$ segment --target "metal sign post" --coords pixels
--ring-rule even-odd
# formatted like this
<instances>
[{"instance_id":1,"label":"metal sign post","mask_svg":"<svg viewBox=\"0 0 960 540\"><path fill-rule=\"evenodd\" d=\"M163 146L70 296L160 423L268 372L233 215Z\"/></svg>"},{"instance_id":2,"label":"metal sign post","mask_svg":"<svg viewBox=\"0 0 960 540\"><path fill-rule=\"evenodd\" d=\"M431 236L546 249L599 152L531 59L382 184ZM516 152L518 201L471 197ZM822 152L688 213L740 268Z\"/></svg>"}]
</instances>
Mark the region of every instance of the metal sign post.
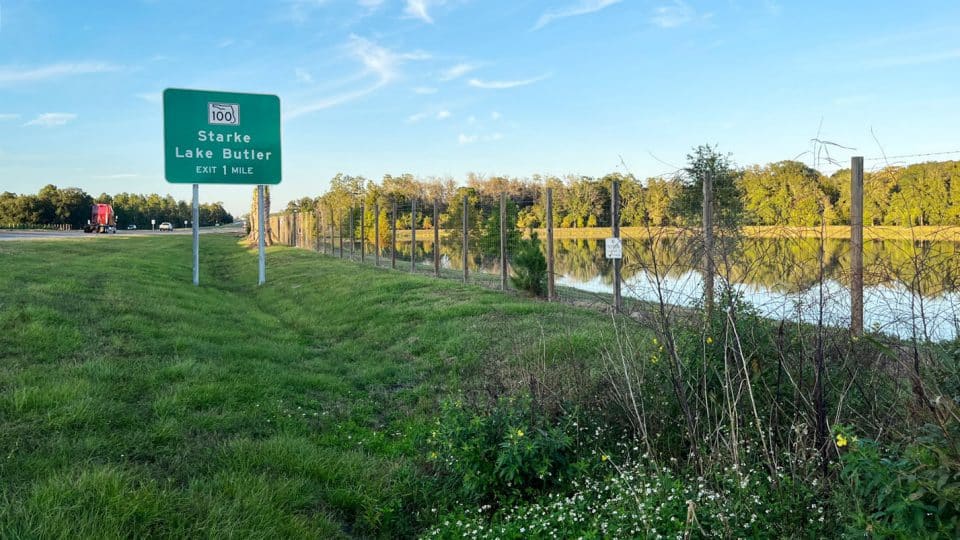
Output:
<instances>
[{"instance_id":1,"label":"metal sign post","mask_svg":"<svg viewBox=\"0 0 960 540\"><path fill-rule=\"evenodd\" d=\"M274 95L176 89L166 89L163 94L165 175L167 182L193 184L193 284L199 285L199 184L217 183L224 184L252 184L258 186L258 201L260 217L259 244L259 284L265 283L265 262L264 253L267 216L264 215L264 185L281 183L281 119L279 98Z\"/></svg>"},{"instance_id":2,"label":"metal sign post","mask_svg":"<svg viewBox=\"0 0 960 540\"><path fill-rule=\"evenodd\" d=\"M193 254L193 285L199 286L199 185L195 183L193 187L192 218Z\"/></svg>"},{"instance_id":3,"label":"metal sign post","mask_svg":"<svg viewBox=\"0 0 960 540\"><path fill-rule=\"evenodd\" d=\"M264 200L264 185L258 185L258 266L259 270L258 277L258 285L265 284L265 238L266 230Z\"/></svg>"}]
</instances>

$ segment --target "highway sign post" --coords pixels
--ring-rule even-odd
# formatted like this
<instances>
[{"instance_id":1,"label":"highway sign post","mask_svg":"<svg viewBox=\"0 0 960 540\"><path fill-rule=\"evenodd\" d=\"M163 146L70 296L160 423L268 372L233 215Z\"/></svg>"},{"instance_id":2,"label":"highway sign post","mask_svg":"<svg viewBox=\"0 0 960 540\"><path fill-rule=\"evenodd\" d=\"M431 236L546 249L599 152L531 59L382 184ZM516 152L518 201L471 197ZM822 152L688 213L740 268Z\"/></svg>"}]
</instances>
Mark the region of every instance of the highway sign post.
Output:
<instances>
[{"instance_id":1,"label":"highway sign post","mask_svg":"<svg viewBox=\"0 0 960 540\"><path fill-rule=\"evenodd\" d=\"M272 95L178 89L164 90L163 97L164 110L165 176L168 182L193 184L194 285L199 285L199 246L198 185L202 183L227 184L258 184L258 206L263 209L263 185L281 183L281 142L279 97ZM259 284L265 283L265 251L262 237L265 231L265 223L261 219L259 250Z\"/></svg>"}]
</instances>

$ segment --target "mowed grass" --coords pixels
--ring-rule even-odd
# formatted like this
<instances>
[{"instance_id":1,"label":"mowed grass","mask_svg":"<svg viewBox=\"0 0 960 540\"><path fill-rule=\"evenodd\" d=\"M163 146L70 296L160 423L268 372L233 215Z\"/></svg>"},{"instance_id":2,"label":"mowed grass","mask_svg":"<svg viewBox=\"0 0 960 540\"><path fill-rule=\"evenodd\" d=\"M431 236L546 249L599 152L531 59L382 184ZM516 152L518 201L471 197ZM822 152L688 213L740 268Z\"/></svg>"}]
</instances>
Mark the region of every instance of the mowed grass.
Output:
<instances>
[{"instance_id":1,"label":"mowed grass","mask_svg":"<svg viewBox=\"0 0 960 540\"><path fill-rule=\"evenodd\" d=\"M423 445L442 399L483 376L487 363L549 355L556 363L596 356L610 330L606 317L584 310L514 297L452 282L354 264L302 250L279 247L268 250L268 284L256 287L256 255L231 236L212 235L201 237L201 287L192 287L190 237L104 238L86 241L0 242L0 538L225 537L412 537L432 523L431 505L446 497L430 472Z\"/></svg>"}]
</instances>

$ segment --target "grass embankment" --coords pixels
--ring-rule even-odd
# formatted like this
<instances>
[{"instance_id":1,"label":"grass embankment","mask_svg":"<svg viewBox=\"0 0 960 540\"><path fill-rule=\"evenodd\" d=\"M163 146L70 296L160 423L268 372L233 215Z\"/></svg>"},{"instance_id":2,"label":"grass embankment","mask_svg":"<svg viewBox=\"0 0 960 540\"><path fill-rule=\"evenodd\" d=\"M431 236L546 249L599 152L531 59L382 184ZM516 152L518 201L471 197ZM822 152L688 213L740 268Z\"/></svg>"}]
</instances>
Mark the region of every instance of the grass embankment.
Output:
<instances>
[{"instance_id":1,"label":"grass embankment","mask_svg":"<svg viewBox=\"0 0 960 540\"><path fill-rule=\"evenodd\" d=\"M87 242L10 242L0 247L0 538L45 537L249 536L268 537L407 536L431 524L428 508L439 497L422 450L440 399L481 374L484 363L549 351L556 358L594 355L610 322L604 316L564 306L526 300L455 283L362 266L290 248L269 249L267 285L256 288L256 255L225 235L202 238L201 288L190 286L190 238L100 238Z\"/></svg>"}]
</instances>

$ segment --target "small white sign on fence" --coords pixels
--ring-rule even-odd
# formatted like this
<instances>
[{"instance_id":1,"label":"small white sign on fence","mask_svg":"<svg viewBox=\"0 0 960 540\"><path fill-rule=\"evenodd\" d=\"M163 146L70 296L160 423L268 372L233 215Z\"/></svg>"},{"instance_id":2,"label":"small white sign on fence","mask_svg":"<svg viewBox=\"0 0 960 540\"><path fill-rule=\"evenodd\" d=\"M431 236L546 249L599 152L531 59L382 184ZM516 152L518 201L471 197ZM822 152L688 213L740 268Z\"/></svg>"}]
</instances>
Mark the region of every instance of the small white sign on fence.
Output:
<instances>
[{"instance_id":1,"label":"small white sign on fence","mask_svg":"<svg viewBox=\"0 0 960 540\"><path fill-rule=\"evenodd\" d=\"M607 259L623 259L622 250L622 242L620 238L605 238L605 251Z\"/></svg>"}]
</instances>

